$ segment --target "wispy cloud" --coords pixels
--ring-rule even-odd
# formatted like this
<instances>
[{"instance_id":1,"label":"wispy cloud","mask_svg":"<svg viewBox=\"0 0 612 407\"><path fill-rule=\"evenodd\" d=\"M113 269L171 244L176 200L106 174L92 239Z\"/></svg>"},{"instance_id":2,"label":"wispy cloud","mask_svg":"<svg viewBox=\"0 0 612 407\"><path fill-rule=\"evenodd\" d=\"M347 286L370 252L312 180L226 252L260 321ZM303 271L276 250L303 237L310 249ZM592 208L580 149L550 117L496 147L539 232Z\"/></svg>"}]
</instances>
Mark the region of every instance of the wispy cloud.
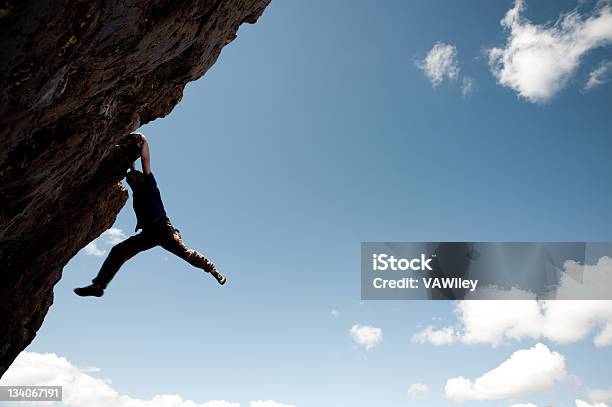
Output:
<instances>
[{"instance_id":1,"label":"wispy cloud","mask_svg":"<svg viewBox=\"0 0 612 407\"><path fill-rule=\"evenodd\" d=\"M462 82L461 89L462 95L464 98L468 96L473 93L474 89L474 79L468 76L464 76Z\"/></svg>"},{"instance_id":2,"label":"wispy cloud","mask_svg":"<svg viewBox=\"0 0 612 407\"><path fill-rule=\"evenodd\" d=\"M460 71L457 61L457 50L455 46L441 42L437 42L429 52L424 59L415 61L416 66L424 72L434 88L440 85L444 80L446 78L450 80L456 80Z\"/></svg>"},{"instance_id":3,"label":"wispy cloud","mask_svg":"<svg viewBox=\"0 0 612 407\"><path fill-rule=\"evenodd\" d=\"M612 387L607 389L588 389L587 393L592 402L599 403L612 403Z\"/></svg>"},{"instance_id":4,"label":"wispy cloud","mask_svg":"<svg viewBox=\"0 0 612 407\"><path fill-rule=\"evenodd\" d=\"M421 383L414 383L410 385L408 390L408 394L411 400L419 400L430 394L431 392L430 388L425 384Z\"/></svg>"},{"instance_id":5,"label":"wispy cloud","mask_svg":"<svg viewBox=\"0 0 612 407\"><path fill-rule=\"evenodd\" d=\"M101 237L105 239L108 244L114 245L126 239L127 237L123 231L121 229L117 228L111 228L106 231L102 233Z\"/></svg>"},{"instance_id":6,"label":"wispy cloud","mask_svg":"<svg viewBox=\"0 0 612 407\"><path fill-rule=\"evenodd\" d=\"M93 256L102 256L106 253L108 248L119 243L127 238L126 234L122 230L118 228L110 228L104 232L96 239L83 248L85 254Z\"/></svg>"},{"instance_id":7,"label":"wispy cloud","mask_svg":"<svg viewBox=\"0 0 612 407\"><path fill-rule=\"evenodd\" d=\"M350 330L350 334L354 341L368 350L378 345L382 340L382 329L378 328L368 325L359 325L357 324L352 326Z\"/></svg>"},{"instance_id":8,"label":"wispy cloud","mask_svg":"<svg viewBox=\"0 0 612 407\"><path fill-rule=\"evenodd\" d=\"M461 78L458 60L457 56L458 54L457 48L453 45L438 41L423 59L415 61L415 65L422 70L425 75L430 81L434 89L440 85L445 80L450 80L454 82L460 80L461 93L463 98L469 96L474 90L475 81L472 77L465 75Z\"/></svg>"},{"instance_id":9,"label":"wispy cloud","mask_svg":"<svg viewBox=\"0 0 612 407\"><path fill-rule=\"evenodd\" d=\"M603 403L599 403L591 404L585 401L581 400L575 400L575 403L576 407L608 407L608 405Z\"/></svg>"},{"instance_id":10,"label":"wispy cloud","mask_svg":"<svg viewBox=\"0 0 612 407\"><path fill-rule=\"evenodd\" d=\"M593 404L589 404L589 403L582 400L577 399L576 401L575 399L575 406L578 407L608 407L608 405L601 403ZM528 403L524 404L514 404L510 407L539 407L536 405L531 403Z\"/></svg>"},{"instance_id":11,"label":"wispy cloud","mask_svg":"<svg viewBox=\"0 0 612 407\"><path fill-rule=\"evenodd\" d=\"M455 330L453 327L447 327L435 330L433 326L427 326L426 328L412 337L412 342L419 343L430 343L437 346L442 345L446 345L454 343L457 340Z\"/></svg>"},{"instance_id":12,"label":"wispy cloud","mask_svg":"<svg viewBox=\"0 0 612 407\"><path fill-rule=\"evenodd\" d=\"M472 400L490 400L509 399L552 388L556 384L566 378L565 359L561 354L552 351L544 345L540 343L531 348L514 352L509 358L493 369L473 381L462 377L451 378L446 383L444 392L447 399L456 402L462 402Z\"/></svg>"},{"instance_id":13,"label":"wispy cloud","mask_svg":"<svg viewBox=\"0 0 612 407\"><path fill-rule=\"evenodd\" d=\"M575 72L585 54L590 50L609 44L612 40L612 14L610 6L606 4L600 6L589 15L583 15L575 11L561 15L553 25L536 25L522 16L526 3L522 0L516 0L513 8L508 11L501 22L502 26L509 30L509 36L504 47L488 49L490 67L499 84L514 90L522 97L531 102L545 102L552 98L559 90L563 88Z\"/></svg>"},{"instance_id":14,"label":"wispy cloud","mask_svg":"<svg viewBox=\"0 0 612 407\"><path fill-rule=\"evenodd\" d=\"M102 256L107 252L104 250L100 249L97 245L96 241L94 240L84 247L83 249L86 254L92 256Z\"/></svg>"},{"instance_id":15,"label":"wispy cloud","mask_svg":"<svg viewBox=\"0 0 612 407\"><path fill-rule=\"evenodd\" d=\"M590 90L601 85L602 85L608 81L610 74L612 70L612 61L605 61L601 63L600 62L599 66L590 72L587 81L585 85L585 90Z\"/></svg>"},{"instance_id":16,"label":"wispy cloud","mask_svg":"<svg viewBox=\"0 0 612 407\"><path fill-rule=\"evenodd\" d=\"M289 405L270 400L262 401L264 400L261 400L257 401L252 401L249 403L251 407L296 407L293 405Z\"/></svg>"}]
</instances>

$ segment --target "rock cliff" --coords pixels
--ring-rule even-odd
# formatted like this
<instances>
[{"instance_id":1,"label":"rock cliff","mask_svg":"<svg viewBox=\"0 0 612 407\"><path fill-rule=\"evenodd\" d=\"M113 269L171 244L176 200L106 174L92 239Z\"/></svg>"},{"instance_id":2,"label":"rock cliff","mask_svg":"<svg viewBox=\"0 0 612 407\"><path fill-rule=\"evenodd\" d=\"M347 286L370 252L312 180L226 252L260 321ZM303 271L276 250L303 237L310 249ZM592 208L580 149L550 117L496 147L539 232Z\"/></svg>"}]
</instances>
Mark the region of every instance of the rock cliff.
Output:
<instances>
[{"instance_id":1,"label":"rock cliff","mask_svg":"<svg viewBox=\"0 0 612 407\"><path fill-rule=\"evenodd\" d=\"M120 182L130 162L138 156L137 139L125 136L143 124L168 114L180 100L185 84L202 76L216 60L224 46L233 40L241 23L255 23L270 0L4 0L0 5L0 376L4 373L13 360L33 339L53 301L53 287L60 279L64 265L82 248L112 225L128 196Z\"/></svg>"}]
</instances>

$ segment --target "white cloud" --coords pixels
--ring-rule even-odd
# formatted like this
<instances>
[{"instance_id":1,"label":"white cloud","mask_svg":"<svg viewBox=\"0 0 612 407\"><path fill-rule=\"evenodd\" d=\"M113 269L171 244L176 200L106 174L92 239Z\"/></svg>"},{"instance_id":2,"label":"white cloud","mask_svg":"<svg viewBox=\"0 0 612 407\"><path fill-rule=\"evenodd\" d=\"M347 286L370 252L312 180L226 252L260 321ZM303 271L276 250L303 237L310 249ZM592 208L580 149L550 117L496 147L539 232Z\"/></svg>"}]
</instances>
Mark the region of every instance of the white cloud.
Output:
<instances>
[{"instance_id":1,"label":"white cloud","mask_svg":"<svg viewBox=\"0 0 612 407\"><path fill-rule=\"evenodd\" d=\"M414 383L410 385L408 390L408 394L411 400L418 400L430 394L431 392L429 388L426 384L420 383Z\"/></svg>"},{"instance_id":2,"label":"white cloud","mask_svg":"<svg viewBox=\"0 0 612 407\"><path fill-rule=\"evenodd\" d=\"M551 299L605 299L609 298L609 288L612 284L612 258L607 256L603 256L594 265L585 264L581 264L573 260L569 260L565 261L563 266L565 271L562 275L557 288L551 294Z\"/></svg>"},{"instance_id":3,"label":"white cloud","mask_svg":"<svg viewBox=\"0 0 612 407\"><path fill-rule=\"evenodd\" d=\"M486 285L473 292L467 293L464 300L485 300L489 299L502 300L534 300L538 298L536 294L531 291L524 290L516 287L512 287L509 289L503 288L493 285Z\"/></svg>"},{"instance_id":4,"label":"white cloud","mask_svg":"<svg viewBox=\"0 0 612 407\"><path fill-rule=\"evenodd\" d=\"M588 389L587 393L592 402L599 403L612 403L612 387L607 389Z\"/></svg>"},{"instance_id":5,"label":"white cloud","mask_svg":"<svg viewBox=\"0 0 612 407\"><path fill-rule=\"evenodd\" d=\"M612 12L610 6L606 4L600 7L587 17L575 11L560 16L554 25L535 25L521 15L525 7L524 0L516 0L514 7L507 12L501 23L509 32L509 38L503 48L493 48L488 50L489 62L491 69L499 84L513 89L522 97L532 102L545 102L554 96L559 90L563 88L575 72L585 54L590 50L609 44L612 40Z\"/></svg>"},{"instance_id":6,"label":"white cloud","mask_svg":"<svg viewBox=\"0 0 612 407\"><path fill-rule=\"evenodd\" d=\"M87 255L96 256L103 256L106 252L106 251L99 248L98 247L95 240L86 245L83 249L84 251Z\"/></svg>"},{"instance_id":7,"label":"white cloud","mask_svg":"<svg viewBox=\"0 0 612 407\"><path fill-rule=\"evenodd\" d=\"M597 347L601 347L610 346L612 343L612 322L608 321L604 328L598 333L594 339L594 343Z\"/></svg>"},{"instance_id":8,"label":"white cloud","mask_svg":"<svg viewBox=\"0 0 612 407\"><path fill-rule=\"evenodd\" d=\"M120 394L109 385L110 381L93 377L89 373L100 371L96 368L88 368L80 369L64 358L52 353L24 352L19 355L0 380L0 385L32 385L37 386L58 385L63 387L63 406L76 407L240 407L240 403L221 400L214 400L201 403L183 399L181 396L168 394L157 395L147 400L140 399ZM282 404L273 401L251 401L250 407L296 407Z\"/></svg>"},{"instance_id":9,"label":"white cloud","mask_svg":"<svg viewBox=\"0 0 612 407\"><path fill-rule=\"evenodd\" d=\"M470 400L495 400L512 398L535 392L542 391L552 388L556 383L565 379L567 375L565 368L565 358L557 352L552 352L544 345L540 343L529 349L516 351L509 358L492 370L472 381L462 377L450 378L445 385L445 398L455 402L462 402Z\"/></svg>"},{"instance_id":10,"label":"white cloud","mask_svg":"<svg viewBox=\"0 0 612 407\"><path fill-rule=\"evenodd\" d=\"M382 330L378 328L368 325L363 326L357 324L352 326L350 330L350 334L355 342L360 345L364 346L366 350L368 350L378 345L382 340Z\"/></svg>"},{"instance_id":11,"label":"white cloud","mask_svg":"<svg viewBox=\"0 0 612 407\"><path fill-rule=\"evenodd\" d=\"M111 245L114 245L126 239L127 237L123 231L121 229L117 228L111 228L102 233L101 237L104 238L107 243Z\"/></svg>"},{"instance_id":12,"label":"white cloud","mask_svg":"<svg viewBox=\"0 0 612 407\"><path fill-rule=\"evenodd\" d=\"M606 404L602 403L591 404L587 402L578 399L576 400L575 401L576 407L608 407Z\"/></svg>"},{"instance_id":13,"label":"white cloud","mask_svg":"<svg viewBox=\"0 0 612 407\"><path fill-rule=\"evenodd\" d=\"M462 95L464 98L468 96L472 93L473 93L474 87L474 79L468 76L464 76L462 80L461 91L462 91Z\"/></svg>"},{"instance_id":14,"label":"white cloud","mask_svg":"<svg viewBox=\"0 0 612 407\"><path fill-rule=\"evenodd\" d=\"M434 88L441 84L445 78L456 80L460 70L458 66L456 58L457 54L457 50L455 46L443 43L444 42L437 42L422 61L416 61L416 66L423 71L432 84Z\"/></svg>"},{"instance_id":15,"label":"white cloud","mask_svg":"<svg viewBox=\"0 0 612 407\"><path fill-rule=\"evenodd\" d=\"M525 300L482 300L480 301L460 301L454 307L460 323L458 328L448 327L437 330L429 327L413 336L413 342L427 342L436 345L450 344L456 342L468 344L489 344L495 346L507 340L538 339L545 338L557 343L572 343L583 339L595 331L594 344L599 347L612 345L612 300L575 301L567 300L547 301Z\"/></svg>"},{"instance_id":16,"label":"white cloud","mask_svg":"<svg viewBox=\"0 0 612 407\"><path fill-rule=\"evenodd\" d=\"M533 293L514 289L506 291L490 287L479 291L482 298L509 298L504 295L524 300L466 300L456 303L455 312L459 319L459 325L439 329L429 326L412 337L413 342L443 345L459 342L467 344L489 344L496 346L505 341L528 339L538 340L544 338L559 343L570 343L579 341L594 333L593 343L598 347L612 346L612 300L556 300L536 301ZM603 255L594 265L583 265L571 260L564 263L564 270L559 285L551 298L605 298L609 295L608 288L612 283L612 258Z\"/></svg>"},{"instance_id":17,"label":"white cloud","mask_svg":"<svg viewBox=\"0 0 612 407\"><path fill-rule=\"evenodd\" d=\"M104 248L109 248L119 243L127 238L126 234L119 228L110 228L104 232L96 239L83 248L85 254L93 256L102 256L108 251Z\"/></svg>"},{"instance_id":18,"label":"white cloud","mask_svg":"<svg viewBox=\"0 0 612 407\"><path fill-rule=\"evenodd\" d=\"M86 367L79 367L78 369L83 373L96 373L100 372L100 368L93 366L90 366Z\"/></svg>"},{"instance_id":19,"label":"white cloud","mask_svg":"<svg viewBox=\"0 0 612 407\"><path fill-rule=\"evenodd\" d=\"M412 338L412 342L421 343L430 343L437 346L442 345L446 345L454 343L456 339L455 331L453 327L448 327L437 330L435 330L432 326L428 326L422 331L416 334Z\"/></svg>"},{"instance_id":20,"label":"white cloud","mask_svg":"<svg viewBox=\"0 0 612 407\"><path fill-rule=\"evenodd\" d=\"M331 316L335 318L337 318L339 315L339 311L335 309L332 309L330 313Z\"/></svg>"},{"instance_id":21,"label":"white cloud","mask_svg":"<svg viewBox=\"0 0 612 407\"><path fill-rule=\"evenodd\" d=\"M261 401L251 401L250 403L250 407L296 407L293 405L282 404L275 401L269 400L265 401L259 400Z\"/></svg>"},{"instance_id":22,"label":"white cloud","mask_svg":"<svg viewBox=\"0 0 612 407\"><path fill-rule=\"evenodd\" d=\"M612 69L612 61L604 61L596 68L590 72L588 79L585 85L585 90L589 90L596 87L606 83L609 77L609 74Z\"/></svg>"}]
</instances>

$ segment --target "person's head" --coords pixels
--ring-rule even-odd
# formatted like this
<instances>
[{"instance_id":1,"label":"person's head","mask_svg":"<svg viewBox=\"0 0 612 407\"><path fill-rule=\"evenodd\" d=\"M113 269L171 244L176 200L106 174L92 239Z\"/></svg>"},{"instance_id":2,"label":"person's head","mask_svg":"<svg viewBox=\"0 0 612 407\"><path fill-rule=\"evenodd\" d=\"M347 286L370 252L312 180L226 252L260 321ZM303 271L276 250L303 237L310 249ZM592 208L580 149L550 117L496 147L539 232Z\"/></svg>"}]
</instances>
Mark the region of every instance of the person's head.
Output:
<instances>
[{"instance_id":1,"label":"person's head","mask_svg":"<svg viewBox=\"0 0 612 407\"><path fill-rule=\"evenodd\" d=\"M144 181L144 174L140 171L134 169L130 169L126 176L126 181L128 184L132 189L133 190Z\"/></svg>"}]
</instances>

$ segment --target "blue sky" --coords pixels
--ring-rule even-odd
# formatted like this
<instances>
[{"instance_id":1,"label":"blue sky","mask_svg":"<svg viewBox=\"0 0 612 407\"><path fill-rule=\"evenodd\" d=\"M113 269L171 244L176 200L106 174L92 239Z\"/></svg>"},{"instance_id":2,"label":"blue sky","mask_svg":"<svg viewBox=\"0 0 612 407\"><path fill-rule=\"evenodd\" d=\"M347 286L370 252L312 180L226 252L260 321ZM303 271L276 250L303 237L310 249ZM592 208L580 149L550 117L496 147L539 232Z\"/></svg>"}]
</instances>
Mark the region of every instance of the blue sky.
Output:
<instances>
[{"instance_id":1,"label":"blue sky","mask_svg":"<svg viewBox=\"0 0 612 407\"><path fill-rule=\"evenodd\" d=\"M458 304L450 302L399 301L360 301L359 251L361 241L612 241L612 190L609 186L612 116L612 81L606 81L606 61L612 60L611 38L598 42L570 29L557 45L565 55L581 43L590 44L564 74L554 58L536 63L543 73L534 79L515 66L507 66L502 80L489 65L489 49L497 47L513 54L518 65L524 50L507 48L511 28L499 24L514 2L390 1L383 2L275 0L256 25L241 27L237 40L227 46L205 77L188 85L182 101L169 116L142 127L151 145L152 164L168 214L188 245L208 255L229 279L225 287L158 247L127 262L102 299L76 298L71 289L89 282L104 259L82 252L70 262L55 290L55 302L28 352L57 354L79 367L98 367L92 377L109 378L117 393L147 400L158 394L178 394L187 401L228 400L246 406L252 400L272 400L292 406L459 406L444 396L446 380L463 375L471 381L496 367L517 351L530 349L539 342L565 357L566 376L546 389L494 400L468 401L462 405L510 406L518 402L573 407L575 399L590 401L587 389L608 389L612 346L596 346L592 339L612 318L601 308L583 325L588 331L580 339L565 341L550 333L467 345L460 340L442 346L410 340L426 327L464 326ZM514 29L518 37L530 21L546 33L561 14L576 11L584 20L606 7L592 2L529 1ZM454 49L451 76L434 87L422 62L437 42ZM383 337L366 350L349 333L354 325L379 328ZM130 201L113 226L130 235L135 223ZM413 383L427 384L431 393L417 402L407 392ZM473 91L463 96L461 88L466 77L473 81ZM598 86L585 87L599 67ZM100 250L109 250L103 237L98 243Z\"/></svg>"}]
</instances>

